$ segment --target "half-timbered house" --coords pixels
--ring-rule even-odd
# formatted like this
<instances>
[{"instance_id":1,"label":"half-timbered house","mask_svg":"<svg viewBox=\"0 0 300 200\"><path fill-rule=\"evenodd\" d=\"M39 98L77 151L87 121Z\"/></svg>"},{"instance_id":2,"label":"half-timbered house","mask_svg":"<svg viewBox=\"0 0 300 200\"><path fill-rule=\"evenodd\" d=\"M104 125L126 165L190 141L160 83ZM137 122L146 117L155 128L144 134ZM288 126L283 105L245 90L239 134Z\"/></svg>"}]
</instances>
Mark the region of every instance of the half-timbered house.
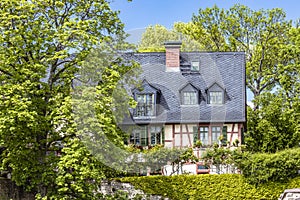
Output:
<instances>
[{"instance_id":1,"label":"half-timbered house","mask_svg":"<svg viewBox=\"0 0 300 200\"><path fill-rule=\"evenodd\" d=\"M232 146L234 142L242 143L246 119L245 57L244 52L180 52L181 42L165 42L166 52L152 53L132 53L127 55L128 59L133 59L141 64L142 72L139 77L142 83L140 88L132 88L131 93L137 102L137 106L130 111L130 116L124 120L122 126L135 126L132 130L128 143L134 144L140 146L150 146L163 143L165 147L184 147L191 146L199 140L204 147L213 145L214 143Z\"/></svg>"}]
</instances>

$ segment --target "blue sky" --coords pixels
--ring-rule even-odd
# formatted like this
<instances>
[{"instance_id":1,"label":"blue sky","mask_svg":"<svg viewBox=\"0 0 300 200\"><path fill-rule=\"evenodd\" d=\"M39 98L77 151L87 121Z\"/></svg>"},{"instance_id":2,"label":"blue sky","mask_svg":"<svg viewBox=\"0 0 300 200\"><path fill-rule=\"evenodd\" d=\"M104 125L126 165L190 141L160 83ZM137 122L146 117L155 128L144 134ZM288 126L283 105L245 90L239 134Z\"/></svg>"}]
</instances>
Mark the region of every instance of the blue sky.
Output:
<instances>
[{"instance_id":1,"label":"blue sky","mask_svg":"<svg viewBox=\"0 0 300 200\"><path fill-rule=\"evenodd\" d=\"M111 7L115 10L120 10L121 12L119 16L125 25L125 29L129 32L135 29L145 28L150 25L160 24L165 26L170 29L175 22L187 22L191 21L192 13L197 13L200 8L213 7L211 6L216 5L221 8L229 8L238 3L245 5L249 7L254 10L265 9L277 8L281 8L285 11L287 15L287 19L292 19L294 20L299 18L300 4L299 0L239 0L241 1L233 0L132 0L132 2L128 2L127 0L115 0L111 3Z\"/></svg>"}]
</instances>

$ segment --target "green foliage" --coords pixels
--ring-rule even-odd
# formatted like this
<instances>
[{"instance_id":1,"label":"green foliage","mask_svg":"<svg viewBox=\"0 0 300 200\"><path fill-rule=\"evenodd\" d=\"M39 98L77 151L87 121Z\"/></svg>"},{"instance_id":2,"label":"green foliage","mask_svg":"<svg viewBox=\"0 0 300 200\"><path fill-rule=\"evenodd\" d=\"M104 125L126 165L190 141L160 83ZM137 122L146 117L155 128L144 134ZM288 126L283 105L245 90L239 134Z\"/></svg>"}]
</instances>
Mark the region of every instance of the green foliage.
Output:
<instances>
[{"instance_id":1,"label":"green foliage","mask_svg":"<svg viewBox=\"0 0 300 200\"><path fill-rule=\"evenodd\" d=\"M218 170L221 165L229 165L234 164L234 156L233 158L234 151L238 151L239 150L235 150L233 151L227 148L220 147L215 146L214 148L205 150L205 153L202 158L205 162L205 163L209 165L216 165Z\"/></svg>"},{"instance_id":2,"label":"green foliage","mask_svg":"<svg viewBox=\"0 0 300 200\"><path fill-rule=\"evenodd\" d=\"M299 176L300 164L300 148L288 149L271 154L265 153L253 153L248 151L244 151L241 147L234 150L231 150L226 148L222 148L215 147L215 148L207 150L202 158L205 162L207 164L216 166L218 170L220 166L227 166L229 165L237 167L241 172L246 179L250 182L257 185L263 183L271 181L278 182L283 182L295 177Z\"/></svg>"},{"instance_id":3,"label":"green foliage","mask_svg":"<svg viewBox=\"0 0 300 200\"><path fill-rule=\"evenodd\" d=\"M193 148L186 148L182 149L176 148L166 148L161 145L157 145L149 149L140 150L131 146L126 150L128 150L136 154L130 154L131 159L130 168L126 170L129 172L128 175L141 175L137 172L144 172L150 170L150 173L160 173L163 166L170 164L174 167L172 173L177 173L180 169L182 163L190 162L194 162L198 161L198 160L193 153ZM142 157L143 162L139 161ZM133 171L135 173L129 173Z\"/></svg>"},{"instance_id":4,"label":"green foliage","mask_svg":"<svg viewBox=\"0 0 300 200\"><path fill-rule=\"evenodd\" d=\"M163 52L165 48L164 49L163 43L166 41L173 40L177 40L177 35L173 32L168 30L168 29L161 25L154 25L156 26L151 26L147 27L146 31L143 33L141 41L139 45L138 46L138 51L143 52Z\"/></svg>"},{"instance_id":5,"label":"green foliage","mask_svg":"<svg viewBox=\"0 0 300 200\"><path fill-rule=\"evenodd\" d=\"M196 41L192 39L187 35L185 35L181 34L181 31L182 27L180 23L175 23L174 26L173 30L169 30L165 27L161 25L158 24L154 26L148 26L142 36L141 42L139 43L138 47L138 51L141 52L163 52L165 51L164 42L169 41L178 41L178 40L182 41L182 45L181 50L184 51L196 51L201 49L201 44Z\"/></svg>"},{"instance_id":6,"label":"green foliage","mask_svg":"<svg viewBox=\"0 0 300 200\"><path fill-rule=\"evenodd\" d=\"M259 184L264 183L270 181L282 182L287 181L292 178L299 176L298 172L300 169L300 151L299 147L294 149L289 149L272 154L262 153L258 153L254 154L247 152L240 154L240 158L235 160L236 164L242 172L245 177L253 184Z\"/></svg>"},{"instance_id":7,"label":"green foliage","mask_svg":"<svg viewBox=\"0 0 300 200\"><path fill-rule=\"evenodd\" d=\"M240 175L234 174L224 174L222 175L187 175L165 176L135 177L130 177L119 179L122 182L130 182L137 188L142 190L148 194L155 194L175 200L188 199L221 199L225 200L230 199L251 199L255 200L260 199L278 199L279 195L287 188L292 188L299 187L300 181L300 177L291 179L286 183L269 182L265 184L261 184L257 186L248 183L247 180Z\"/></svg>"},{"instance_id":8,"label":"green foliage","mask_svg":"<svg viewBox=\"0 0 300 200\"><path fill-rule=\"evenodd\" d=\"M117 16L118 12L112 11L109 6L109 1L103 0L85 0L49 1L35 0L29 1L1 0L0 23L0 95L0 142L4 150L2 157L2 167L10 171L12 175L12 179L17 185L39 194L40 198L65 199L75 198L84 199L94 199L95 185L91 184L93 181L98 182L109 169L95 161L88 151L78 139L81 128L73 111L71 94L73 94L74 80L82 77L79 70L85 67L83 63L94 48L110 42L112 48L119 48L125 36L122 24ZM106 103L105 98L111 99L112 92L103 93L103 90L114 89L117 81L128 68L117 58L106 61L101 57L104 67L113 66L104 73L103 84L96 83L99 97L87 110L99 105L98 100ZM115 121L108 121L111 116L111 110L106 108L100 109L96 114L102 121L103 128L110 138L116 136L115 126L109 126ZM121 144L119 136L112 141L116 144ZM101 111L104 116L105 122L100 116ZM90 78L98 76L94 73ZM81 106L86 106L89 102ZM56 155L61 152L61 156Z\"/></svg>"},{"instance_id":9,"label":"green foliage","mask_svg":"<svg viewBox=\"0 0 300 200\"><path fill-rule=\"evenodd\" d=\"M57 169L55 170L57 174L55 181L55 188L49 188L47 196L54 200L69 199L83 199L89 200L98 199L103 196L97 191L102 179L105 177L105 170L103 170L103 166L87 149L80 140L75 138L71 140L66 144L62 150L62 154L57 165Z\"/></svg>"},{"instance_id":10,"label":"green foliage","mask_svg":"<svg viewBox=\"0 0 300 200\"><path fill-rule=\"evenodd\" d=\"M258 110L253 110L248 108L247 112L248 116L248 129L245 135L245 142L247 146L247 149L253 152L274 152L288 148L297 147L299 146L300 138L299 124L300 120L299 112L300 106L298 97L288 98L285 92L282 91L277 93L266 93L262 94L259 98L259 104L261 108Z\"/></svg>"},{"instance_id":11,"label":"green foliage","mask_svg":"<svg viewBox=\"0 0 300 200\"><path fill-rule=\"evenodd\" d=\"M202 143L200 140L197 140L193 147L196 148L194 147L198 148L201 148L203 144Z\"/></svg>"}]
</instances>

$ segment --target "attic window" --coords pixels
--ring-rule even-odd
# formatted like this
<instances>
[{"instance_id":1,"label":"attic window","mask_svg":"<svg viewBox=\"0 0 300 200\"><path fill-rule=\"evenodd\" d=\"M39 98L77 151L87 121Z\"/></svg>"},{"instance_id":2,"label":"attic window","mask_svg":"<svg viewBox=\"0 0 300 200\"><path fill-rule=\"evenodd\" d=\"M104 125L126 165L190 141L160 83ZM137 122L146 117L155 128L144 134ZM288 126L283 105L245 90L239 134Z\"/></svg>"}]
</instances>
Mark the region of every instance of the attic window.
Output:
<instances>
[{"instance_id":1,"label":"attic window","mask_svg":"<svg viewBox=\"0 0 300 200\"><path fill-rule=\"evenodd\" d=\"M192 61L191 64L191 71L199 71L200 70L200 66L199 61Z\"/></svg>"},{"instance_id":2,"label":"attic window","mask_svg":"<svg viewBox=\"0 0 300 200\"><path fill-rule=\"evenodd\" d=\"M156 114L156 102L160 93L160 90L150 84L149 83L148 81L144 79L141 87L133 89L132 93L137 103L136 107L133 111L133 117L136 118L145 118L154 117Z\"/></svg>"},{"instance_id":3,"label":"attic window","mask_svg":"<svg viewBox=\"0 0 300 200\"><path fill-rule=\"evenodd\" d=\"M219 85L219 84L215 83L213 85L208 88L207 93L207 102L208 104L217 105L221 105L225 103L225 98L224 100L225 93L225 89Z\"/></svg>"},{"instance_id":4,"label":"attic window","mask_svg":"<svg viewBox=\"0 0 300 200\"><path fill-rule=\"evenodd\" d=\"M183 104L186 105L194 105L198 103L197 100L197 92L195 91L184 91L183 94Z\"/></svg>"},{"instance_id":5,"label":"attic window","mask_svg":"<svg viewBox=\"0 0 300 200\"><path fill-rule=\"evenodd\" d=\"M184 87L179 90L181 98L181 104L184 105L195 105L199 104L199 89L194 86L190 83L187 83Z\"/></svg>"},{"instance_id":6,"label":"attic window","mask_svg":"<svg viewBox=\"0 0 300 200\"><path fill-rule=\"evenodd\" d=\"M136 97L137 104L136 109L135 116L137 117L154 116L155 112L155 107L154 94L137 94Z\"/></svg>"},{"instance_id":7,"label":"attic window","mask_svg":"<svg viewBox=\"0 0 300 200\"><path fill-rule=\"evenodd\" d=\"M212 104L223 104L223 92L219 91L210 91L209 94L209 103Z\"/></svg>"}]
</instances>

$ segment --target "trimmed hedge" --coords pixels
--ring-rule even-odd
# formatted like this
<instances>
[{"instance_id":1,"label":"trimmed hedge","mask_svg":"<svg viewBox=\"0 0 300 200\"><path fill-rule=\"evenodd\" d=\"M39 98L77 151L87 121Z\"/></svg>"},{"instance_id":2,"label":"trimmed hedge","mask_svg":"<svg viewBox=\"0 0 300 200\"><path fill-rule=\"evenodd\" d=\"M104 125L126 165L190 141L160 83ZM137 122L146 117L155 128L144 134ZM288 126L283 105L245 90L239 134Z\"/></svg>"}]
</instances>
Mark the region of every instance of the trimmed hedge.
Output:
<instances>
[{"instance_id":1,"label":"trimmed hedge","mask_svg":"<svg viewBox=\"0 0 300 200\"><path fill-rule=\"evenodd\" d=\"M288 149L276 152L271 154L267 153L257 153L253 154L250 152L246 152L242 154L242 158L238 160L235 160L235 164L242 172L244 177L245 177L252 183L258 184L267 182L271 181L276 182L284 182L292 178L299 176L298 171L300 168L300 148L296 148L292 149Z\"/></svg>"},{"instance_id":2,"label":"trimmed hedge","mask_svg":"<svg viewBox=\"0 0 300 200\"><path fill-rule=\"evenodd\" d=\"M210 200L214 199L223 200L253 199L254 200L263 199L267 200L278 199L279 195L285 190L283 189L300 187L300 177L292 179L284 183L274 182L270 182L256 186L249 184L242 175L234 174L224 174L220 175L187 175L165 176L132 177L117 179L122 182L128 182L134 185L135 188L143 190L146 194L160 195L175 200L181 200L185 199L194 200L198 199L205 200L205 199Z\"/></svg>"}]
</instances>

